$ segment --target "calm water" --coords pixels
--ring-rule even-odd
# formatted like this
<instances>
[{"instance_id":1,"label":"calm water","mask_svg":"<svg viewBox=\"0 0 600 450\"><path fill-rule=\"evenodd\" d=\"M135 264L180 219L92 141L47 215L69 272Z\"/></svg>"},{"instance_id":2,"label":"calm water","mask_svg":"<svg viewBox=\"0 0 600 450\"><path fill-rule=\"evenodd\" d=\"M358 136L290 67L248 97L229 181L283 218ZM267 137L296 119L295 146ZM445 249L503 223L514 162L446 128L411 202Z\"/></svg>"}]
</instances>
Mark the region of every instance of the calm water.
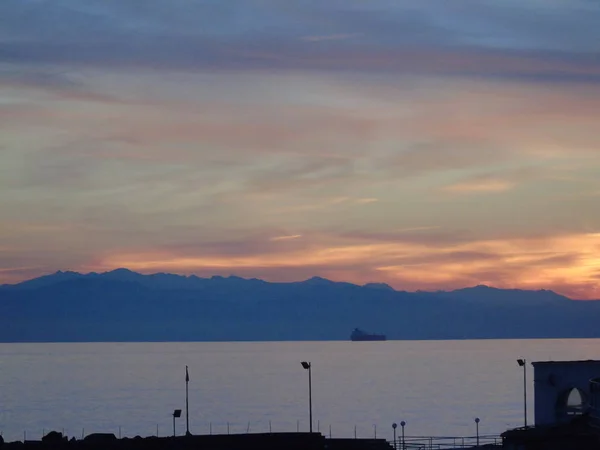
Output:
<instances>
[{"instance_id":1,"label":"calm water","mask_svg":"<svg viewBox=\"0 0 600 450\"><path fill-rule=\"evenodd\" d=\"M157 424L160 436L172 433L172 409L185 407L185 364L190 367L190 428L193 433L208 433L211 425L213 433L226 433L228 421L231 433L245 432L250 422L250 432L268 431L270 420L273 431L291 431L308 429L308 375L299 364L303 360L312 361L314 427L328 435L330 425L334 436L353 437L356 424L358 437L373 436L376 423L378 437L391 437L391 422L405 420L407 435L474 435L474 417L481 417L481 434L498 433L523 423L522 371L514 360L524 356L528 361L599 358L600 340L493 340L487 341L400 341L376 342L165 343L0 344L0 428L6 440L21 440L26 430L28 439L40 439L44 429L64 429L69 436L93 432L118 432L120 425L123 436L156 434ZM528 364L529 392L533 395L532 368ZM185 416L177 422L179 432L185 431ZM529 409L533 420L533 400L530 394Z\"/></svg>"}]
</instances>

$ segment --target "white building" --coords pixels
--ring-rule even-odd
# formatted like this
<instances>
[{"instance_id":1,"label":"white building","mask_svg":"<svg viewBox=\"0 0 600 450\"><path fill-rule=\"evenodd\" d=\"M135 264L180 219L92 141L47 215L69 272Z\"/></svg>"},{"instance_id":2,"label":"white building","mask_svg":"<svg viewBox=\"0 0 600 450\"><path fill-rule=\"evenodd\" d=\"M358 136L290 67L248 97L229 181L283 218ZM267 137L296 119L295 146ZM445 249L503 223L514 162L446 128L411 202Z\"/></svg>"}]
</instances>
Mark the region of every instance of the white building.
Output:
<instances>
[{"instance_id":1,"label":"white building","mask_svg":"<svg viewBox=\"0 0 600 450\"><path fill-rule=\"evenodd\" d=\"M600 378L600 360L587 360L585 361L559 361L533 362L534 376L535 426L548 425L568 422L578 415L588 412L590 408L600 404L600 391L591 380Z\"/></svg>"}]
</instances>

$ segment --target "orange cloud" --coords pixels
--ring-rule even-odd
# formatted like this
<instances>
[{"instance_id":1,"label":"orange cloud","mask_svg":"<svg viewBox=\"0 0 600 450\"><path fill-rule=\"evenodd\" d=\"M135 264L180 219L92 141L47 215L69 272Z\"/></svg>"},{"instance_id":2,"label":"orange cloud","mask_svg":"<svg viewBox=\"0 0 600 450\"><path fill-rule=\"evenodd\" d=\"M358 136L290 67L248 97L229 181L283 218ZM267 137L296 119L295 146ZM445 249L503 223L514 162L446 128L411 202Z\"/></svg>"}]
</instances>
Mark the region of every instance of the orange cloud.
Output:
<instances>
[{"instance_id":1,"label":"orange cloud","mask_svg":"<svg viewBox=\"0 0 600 450\"><path fill-rule=\"evenodd\" d=\"M504 192L513 188L516 185L511 181L499 179L483 179L481 180L476 180L461 182L449 185L442 188L444 191L456 193L485 192Z\"/></svg>"},{"instance_id":2,"label":"orange cloud","mask_svg":"<svg viewBox=\"0 0 600 450\"><path fill-rule=\"evenodd\" d=\"M366 242L358 240L351 242L339 237L321 238L319 244L280 253L260 253L244 256L183 256L170 252L146 252L110 255L101 261L102 267L126 267L144 272L161 270L191 273L220 273L259 276L275 281L288 278L293 271L337 278L342 281L361 283L372 281L387 282L399 289L450 289L479 284L486 284L502 288L547 289L555 288L563 294L584 298L597 298L600 294L600 258L596 255L600 244L600 234L591 233L550 237L480 240L437 246L414 242ZM348 278L339 279L339 273Z\"/></svg>"}]
</instances>

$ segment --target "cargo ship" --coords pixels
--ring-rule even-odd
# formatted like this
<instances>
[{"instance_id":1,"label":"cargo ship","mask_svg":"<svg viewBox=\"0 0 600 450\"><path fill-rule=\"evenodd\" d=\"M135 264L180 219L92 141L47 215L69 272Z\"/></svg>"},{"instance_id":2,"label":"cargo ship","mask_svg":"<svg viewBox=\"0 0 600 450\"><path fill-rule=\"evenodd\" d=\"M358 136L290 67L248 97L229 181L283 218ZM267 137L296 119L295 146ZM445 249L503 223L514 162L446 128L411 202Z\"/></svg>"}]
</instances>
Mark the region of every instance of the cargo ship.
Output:
<instances>
[{"instance_id":1,"label":"cargo ship","mask_svg":"<svg viewBox=\"0 0 600 450\"><path fill-rule=\"evenodd\" d=\"M386 336L382 334L374 334L368 333L358 328L355 328L350 337L352 341L386 341Z\"/></svg>"}]
</instances>

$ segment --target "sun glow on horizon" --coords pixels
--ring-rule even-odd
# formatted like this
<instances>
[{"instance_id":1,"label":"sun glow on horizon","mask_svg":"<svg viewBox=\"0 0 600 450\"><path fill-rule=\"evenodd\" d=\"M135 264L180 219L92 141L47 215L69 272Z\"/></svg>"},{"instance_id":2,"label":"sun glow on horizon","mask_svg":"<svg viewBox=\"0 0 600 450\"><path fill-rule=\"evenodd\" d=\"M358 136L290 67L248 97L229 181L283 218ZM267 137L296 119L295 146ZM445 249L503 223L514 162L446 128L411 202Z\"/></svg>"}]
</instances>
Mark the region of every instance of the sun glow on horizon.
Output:
<instances>
[{"instance_id":1,"label":"sun glow on horizon","mask_svg":"<svg viewBox=\"0 0 600 450\"><path fill-rule=\"evenodd\" d=\"M297 250L239 256L181 256L169 251L110 255L98 262L99 267L123 267L147 273L151 271L173 271L182 273L229 274L252 276L270 281L296 281L295 273L318 275L337 281L345 281L360 284L371 282L384 282L397 289L410 290L446 290L484 284L500 288L549 289L576 299L598 299L600 285L596 277L600 267L600 260L592 249L600 245L600 236L596 233L536 239L488 240L451 244L442 249L424 243L404 243L384 242L367 244L358 243L333 246L323 245L311 245Z\"/></svg>"}]
</instances>

